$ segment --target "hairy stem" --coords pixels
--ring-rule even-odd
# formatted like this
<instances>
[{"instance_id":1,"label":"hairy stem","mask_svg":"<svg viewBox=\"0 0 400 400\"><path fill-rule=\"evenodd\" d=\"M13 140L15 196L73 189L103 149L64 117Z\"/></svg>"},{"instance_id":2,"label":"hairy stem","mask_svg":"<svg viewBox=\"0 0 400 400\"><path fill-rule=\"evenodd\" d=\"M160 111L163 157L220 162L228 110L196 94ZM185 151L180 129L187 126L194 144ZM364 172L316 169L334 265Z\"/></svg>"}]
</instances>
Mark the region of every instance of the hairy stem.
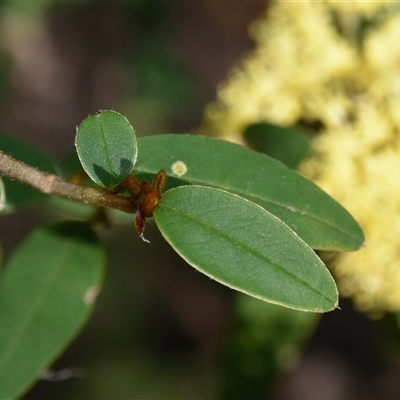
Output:
<instances>
[{"instance_id":1,"label":"hairy stem","mask_svg":"<svg viewBox=\"0 0 400 400\"><path fill-rule=\"evenodd\" d=\"M54 195L87 203L95 204L104 207L117 209L125 212L132 213L136 213L136 207L129 197L117 194L107 193L97 189L67 182L54 175L40 171L13 158L0 151L0 175L13 179L30 186L44 193Z\"/></svg>"}]
</instances>

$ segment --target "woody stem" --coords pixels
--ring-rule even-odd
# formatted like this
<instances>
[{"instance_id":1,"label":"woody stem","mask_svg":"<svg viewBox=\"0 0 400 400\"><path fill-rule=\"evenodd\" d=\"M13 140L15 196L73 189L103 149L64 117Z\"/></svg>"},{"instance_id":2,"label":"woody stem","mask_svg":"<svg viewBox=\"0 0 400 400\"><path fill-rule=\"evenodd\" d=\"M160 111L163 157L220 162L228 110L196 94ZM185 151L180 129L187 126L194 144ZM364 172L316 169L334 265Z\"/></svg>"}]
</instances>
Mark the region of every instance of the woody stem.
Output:
<instances>
[{"instance_id":1,"label":"woody stem","mask_svg":"<svg viewBox=\"0 0 400 400\"><path fill-rule=\"evenodd\" d=\"M97 189L72 183L67 182L55 175L40 171L22 162L11 157L0 151L0 175L13 179L30 186L43 193L80 201L84 203L89 203L104 207L117 209L125 212L132 213L136 213L136 207L129 197L117 194L107 193Z\"/></svg>"}]
</instances>

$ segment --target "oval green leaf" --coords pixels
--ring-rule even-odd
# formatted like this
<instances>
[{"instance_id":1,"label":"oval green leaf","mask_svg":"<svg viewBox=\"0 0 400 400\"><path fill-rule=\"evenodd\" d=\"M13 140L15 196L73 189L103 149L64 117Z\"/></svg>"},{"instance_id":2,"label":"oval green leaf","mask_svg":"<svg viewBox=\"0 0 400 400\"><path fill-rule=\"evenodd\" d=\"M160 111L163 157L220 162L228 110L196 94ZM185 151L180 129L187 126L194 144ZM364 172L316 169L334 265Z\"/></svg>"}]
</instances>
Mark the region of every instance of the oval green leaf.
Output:
<instances>
[{"instance_id":1,"label":"oval green leaf","mask_svg":"<svg viewBox=\"0 0 400 400\"><path fill-rule=\"evenodd\" d=\"M9 399L18 397L32 385L44 370L61 352L74 337L87 319L93 307L95 298L101 286L105 256L92 230L84 224L77 222L58 223L46 228L39 228L30 235L17 250L7 264L0 283L0 399Z\"/></svg>"},{"instance_id":2,"label":"oval green leaf","mask_svg":"<svg viewBox=\"0 0 400 400\"><path fill-rule=\"evenodd\" d=\"M153 174L164 168L169 176L168 185L195 184L219 188L243 197L259 205L283 221L314 249L335 250L356 250L364 243L364 236L360 227L351 215L341 206L313 183L273 158L238 145L224 141L200 136L170 134L140 138L139 143L140 158L135 169L138 173Z\"/></svg>"},{"instance_id":3,"label":"oval green leaf","mask_svg":"<svg viewBox=\"0 0 400 400\"><path fill-rule=\"evenodd\" d=\"M310 139L300 130L293 128L286 128L264 122L248 126L243 134L246 141L253 149L264 153L280 161L291 168L296 168L299 164L308 154L310 147Z\"/></svg>"},{"instance_id":4,"label":"oval green leaf","mask_svg":"<svg viewBox=\"0 0 400 400\"><path fill-rule=\"evenodd\" d=\"M15 138L2 133L0 133L0 149L5 153L31 166L38 168L39 170L55 174L58 170L56 163L48 156L33 146L30 145ZM3 212L11 212L15 211L19 208L27 206L46 197L44 194L28 186L9 179L3 176L5 190L7 194Z\"/></svg>"},{"instance_id":5,"label":"oval green leaf","mask_svg":"<svg viewBox=\"0 0 400 400\"><path fill-rule=\"evenodd\" d=\"M338 297L335 283L322 262L315 254L294 232L278 219L259 206L245 199L218 189L196 186L181 186L165 193L161 202L154 212L155 220L162 234L172 247L191 265L206 275L227 286L262 300L302 311L321 312L332 310L337 306Z\"/></svg>"},{"instance_id":6,"label":"oval green leaf","mask_svg":"<svg viewBox=\"0 0 400 400\"><path fill-rule=\"evenodd\" d=\"M126 118L120 114L114 111L103 111L96 115L86 118L78 128L76 136L75 143L79 159L84 169L91 179L97 184L104 187L112 187L121 183L132 170L136 162L137 156L137 143L135 133L132 127Z\"/></svg>"}]
</instances>

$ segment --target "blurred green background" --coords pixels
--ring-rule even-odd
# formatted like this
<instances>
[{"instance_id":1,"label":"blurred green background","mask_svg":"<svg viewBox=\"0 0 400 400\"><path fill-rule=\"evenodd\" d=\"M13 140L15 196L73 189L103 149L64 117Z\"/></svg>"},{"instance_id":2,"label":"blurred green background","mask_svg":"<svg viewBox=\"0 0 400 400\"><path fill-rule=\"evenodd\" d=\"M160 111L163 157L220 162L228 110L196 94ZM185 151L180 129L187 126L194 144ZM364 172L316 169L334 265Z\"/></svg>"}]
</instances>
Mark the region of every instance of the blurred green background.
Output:
<instances>
[{"instance_id":1,"label":"blurred green background","mask_svg":"<svg viewBox=\"0 0 400 400\"><path fill-rule=\"evenodd\" d=\"M125 224L96 230L108 249L108 268L104 287L93 316L86 327L41 381L26 394L24 399L263 399L330 398L334 399L399 398L398 330L392 315L373 323L364 316L354 312L350 303L341 301L341 310L323 316L301 313L270 305L239 295L204 276L185 264L164 241L154 225L150 223L146 231L150 246L137 239L132 221L123 218ZM114 109L128 117L138 136L172 132L192 132L200 123L205 105L215 97L217 84L225 78L229 70L253 46L247 35L247 26L267 5L263 2L176 2L150 0L126 2L0 2L0 130L37 146L61 161L74 153L75 127L88 115L103 109ZM36 207L1 217L0 236L5 260L31 229L41 223L67 216L55 212L47 213L43 207Z\"/></svg>"}]
</instances>

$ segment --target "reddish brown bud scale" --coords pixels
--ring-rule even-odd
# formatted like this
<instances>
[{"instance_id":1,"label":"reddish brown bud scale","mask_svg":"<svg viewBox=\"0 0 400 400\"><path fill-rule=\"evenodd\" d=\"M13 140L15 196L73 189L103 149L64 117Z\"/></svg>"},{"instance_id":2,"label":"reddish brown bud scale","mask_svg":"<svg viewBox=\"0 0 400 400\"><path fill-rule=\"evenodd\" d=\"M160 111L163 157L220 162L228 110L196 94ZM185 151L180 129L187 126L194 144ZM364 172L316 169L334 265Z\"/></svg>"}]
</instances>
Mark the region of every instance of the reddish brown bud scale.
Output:
<instances>
[{"instance_id":1,"label":"reddish brown bud scale","mask_svg":"<svg viewBox=\"0 0 400 400\"><path fill-rule=\"evenodd\" d=\"M157 207L160 202L162 196L162 192L165 186L167 179L167 175L165 171L161 169L154 178L151 185L144 181L140 181L133 175L128 175L125 180L125 186L137 208L135 222L136 229L140 237L145 241L147 241L143 235L146 221L146 217L151 217L155 208Z\"/></svg>"},{"instance_id":2,"label":"reddish brown bud scale","mask_svg":"<svg viewBox=\"0 0 400 400\"><path fill-rule=\"evenodd\" d=\"M165 171L164 170L160 170L162 171L159 171L153 180L152 186L157 189L158 192L160 196L161 197L163 189L165 188L166 183L167 179L167 175Z\"/></svg>"},{"instance_id":3,"label":"reddish brown bud scale","mask_svg":"<svg viewBox=\"0 0 400 400\"><path fill-rule=\"evenodd\" d=\"M125 179L125 186L127 190L133 199L135 200L139 197L142 187L143 183L138 180L134 175L129 174Z\"/></svg>"},{"instance_id":4,"label":"reddish brown bud scale","mask_svg":"<svg viewBox=\"0 0 400 400\"><path fill-rule=\"evenodd\" d=\"M135 227L139 236L145 241L147 242L149 241L145 239L143 235L146 222L146 218L139 209L136 213L135 220Z\"/></svg>"},{"instance_id":5,"label":"reddish brown bud scale","mask_svg":"<svg viewBox=\"0 0 400 400\"><path fill-rule=\"evenodd\" d=\"M143 214L147 217L151 217L153 213L153 211L158 205L160 201L161 197L158 192L152 191L145 196L142 203L140 207Z\"/></svg>"}]
</instances>

